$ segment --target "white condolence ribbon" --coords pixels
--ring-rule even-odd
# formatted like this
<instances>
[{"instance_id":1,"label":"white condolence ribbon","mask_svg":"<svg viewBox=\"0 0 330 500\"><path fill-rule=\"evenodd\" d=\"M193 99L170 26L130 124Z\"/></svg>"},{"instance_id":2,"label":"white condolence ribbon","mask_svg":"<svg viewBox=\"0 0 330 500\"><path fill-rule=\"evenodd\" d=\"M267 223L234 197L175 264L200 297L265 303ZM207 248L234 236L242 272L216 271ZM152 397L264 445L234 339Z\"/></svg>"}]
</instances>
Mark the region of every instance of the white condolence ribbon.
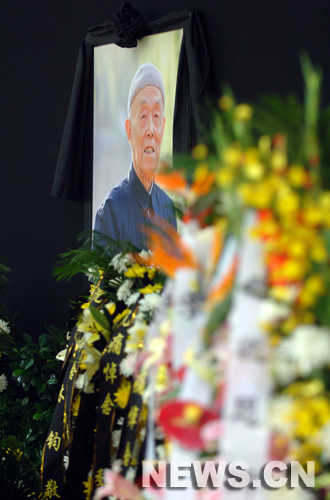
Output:
<instances>
[{"instance_id":1,"label":"white condolence ribbon","mask_svg":"<svg viewBox=\"0 0 330 500\"><path fill-rule=\"evenodd\" d=\"M256 282L265 283L266 274L260 242L252 239L248 234L250 229L254 224L256 216L254 212L248 212L245 219L242 245L240 253L240 262L233 299L233 305L229 317L229 358L226 377L226 388L224 402L224 432L220 450L221 458L228 463L237 460L246 462L249 467L248 472L251 478L258 479L259 472L267 461L269 437L266 425L266 413L270 390L270 378L268 372L268 352L265 335L258 325L257 320L262 299L245 290L245 286ZM247 498L251 500L259 500L264 498L264 491L261 487L253 489L248 488L231 490L224 488L221 495L221 500L239 500Z\"/></svg>"}]
</instances>

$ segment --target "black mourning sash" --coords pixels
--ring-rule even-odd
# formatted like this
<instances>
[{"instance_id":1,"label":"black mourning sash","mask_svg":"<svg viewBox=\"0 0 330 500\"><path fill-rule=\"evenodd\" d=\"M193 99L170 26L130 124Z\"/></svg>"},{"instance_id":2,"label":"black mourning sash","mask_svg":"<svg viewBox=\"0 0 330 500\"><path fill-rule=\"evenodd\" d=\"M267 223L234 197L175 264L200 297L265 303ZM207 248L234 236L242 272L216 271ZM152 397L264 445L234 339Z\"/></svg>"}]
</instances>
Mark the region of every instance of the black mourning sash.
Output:
<instances>
[{"instance_id":1,"label":"black mourning sash","mask_svg":"<svg viewBox=\"0 0 330 500\"><path fill-rule=\"evenodd\" d=\"M95 391L90 394L79 392L80 403L75 428L72 428L72 407L74 392L74 386L82 353L77 344L80 333L74 327L63 371L62 382L57 404L43 452L42 467L42 476L44 492L50 498L58 498L74 500L88 500L97 487L103 485L103 470L112 466L115 460L121 467L121 474L125 475L130 468L134 467L133 473L140 464L141 450L144 443L143 433L146 426L147 409L141 400L146 381L144 375L140 374L134 379L133 377L125 378L119 371L119 365L123 358L129 328L133 322L135 305L111 335L108 345L103 338L95 345L102 353L99 370L95 376ZM131 386L128 401L123 408L116 403L117 392L123 384ZM114 447L112 432L121 431L119 443ZM65 475L64 458L66 451L68 455L69 465Z\"/></svg>"}]
</instances>

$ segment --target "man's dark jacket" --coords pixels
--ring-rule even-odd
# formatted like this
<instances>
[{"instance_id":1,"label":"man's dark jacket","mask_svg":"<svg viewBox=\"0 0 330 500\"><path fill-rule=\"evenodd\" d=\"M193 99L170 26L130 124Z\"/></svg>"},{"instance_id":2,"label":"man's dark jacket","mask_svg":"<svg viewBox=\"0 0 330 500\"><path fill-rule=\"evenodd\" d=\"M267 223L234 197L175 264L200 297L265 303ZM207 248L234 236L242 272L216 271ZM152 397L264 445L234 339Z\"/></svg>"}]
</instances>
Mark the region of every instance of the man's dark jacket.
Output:
<instances>
[{"instance_id":1,"label":"man's dark jacket","mask_svg":"<svg viewBox=\"0 0 330 500\"><path fill-rule=\"evenodd\" d=\"M159 186L154 183L150 195L145 189L135 171L132 164L128 174L124 180L112 189L100 207L96 215L94 230L106 235L117 241L129 241L140 249L148 249L148 237L150 229L153 223L164 229L170 224L176 229L176 214L173 202Z\"/></svg>"}]
</instances>

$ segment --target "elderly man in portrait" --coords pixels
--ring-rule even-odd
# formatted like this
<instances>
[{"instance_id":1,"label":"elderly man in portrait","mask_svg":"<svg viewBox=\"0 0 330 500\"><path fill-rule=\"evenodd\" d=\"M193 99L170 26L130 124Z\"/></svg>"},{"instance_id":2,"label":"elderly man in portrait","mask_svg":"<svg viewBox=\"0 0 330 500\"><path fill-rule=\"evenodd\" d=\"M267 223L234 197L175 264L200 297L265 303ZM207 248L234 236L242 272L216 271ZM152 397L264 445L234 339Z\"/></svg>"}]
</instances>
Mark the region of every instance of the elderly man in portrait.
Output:
<instances>
[{"instance_id":1,"label":"elderly man in portrait","mask_svg":"<svg viewBox=\"0 0 330 500\"><path fill-rule=\"evenodd\" d=\"M176 228L176 215L173 202L154 181L154 174L158 164L165 123L164 111L165 101L165 96L163 80L157 68L151 64L146 64L139 67L132 81L128 98L128 117L125 123L126 134L132 153L132 163L126 178L112 189L101 205L96 215L94 230L110 237L117 241L129 241L140 249L148 249L148 233L151 220L164 229L169 224Z\"/></svg>"}]
</instances>

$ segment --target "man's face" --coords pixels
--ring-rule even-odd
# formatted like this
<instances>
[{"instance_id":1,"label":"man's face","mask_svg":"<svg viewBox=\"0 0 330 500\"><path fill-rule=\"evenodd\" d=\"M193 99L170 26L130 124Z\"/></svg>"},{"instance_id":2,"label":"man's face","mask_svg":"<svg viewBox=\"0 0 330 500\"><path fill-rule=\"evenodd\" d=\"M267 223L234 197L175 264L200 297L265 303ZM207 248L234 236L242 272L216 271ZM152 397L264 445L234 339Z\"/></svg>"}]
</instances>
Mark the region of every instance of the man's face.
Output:
<instances>
[{"instance_id":1,"label":"man's face","mask_svg":"<svg viewBox=\"0 0 330 500\"><path fill-rule=\"evenodd\" d=\"M146 177L151 177L157 168L159 157L161 144L163 136L165 120L164 115L164 108L162 95L158 87L152 86L147 86L140 90L134 99L131 108L131 118L127 119L125 125L128 141L132 149L133 164L140 179Z\"/></svg>"}]
</instances>

